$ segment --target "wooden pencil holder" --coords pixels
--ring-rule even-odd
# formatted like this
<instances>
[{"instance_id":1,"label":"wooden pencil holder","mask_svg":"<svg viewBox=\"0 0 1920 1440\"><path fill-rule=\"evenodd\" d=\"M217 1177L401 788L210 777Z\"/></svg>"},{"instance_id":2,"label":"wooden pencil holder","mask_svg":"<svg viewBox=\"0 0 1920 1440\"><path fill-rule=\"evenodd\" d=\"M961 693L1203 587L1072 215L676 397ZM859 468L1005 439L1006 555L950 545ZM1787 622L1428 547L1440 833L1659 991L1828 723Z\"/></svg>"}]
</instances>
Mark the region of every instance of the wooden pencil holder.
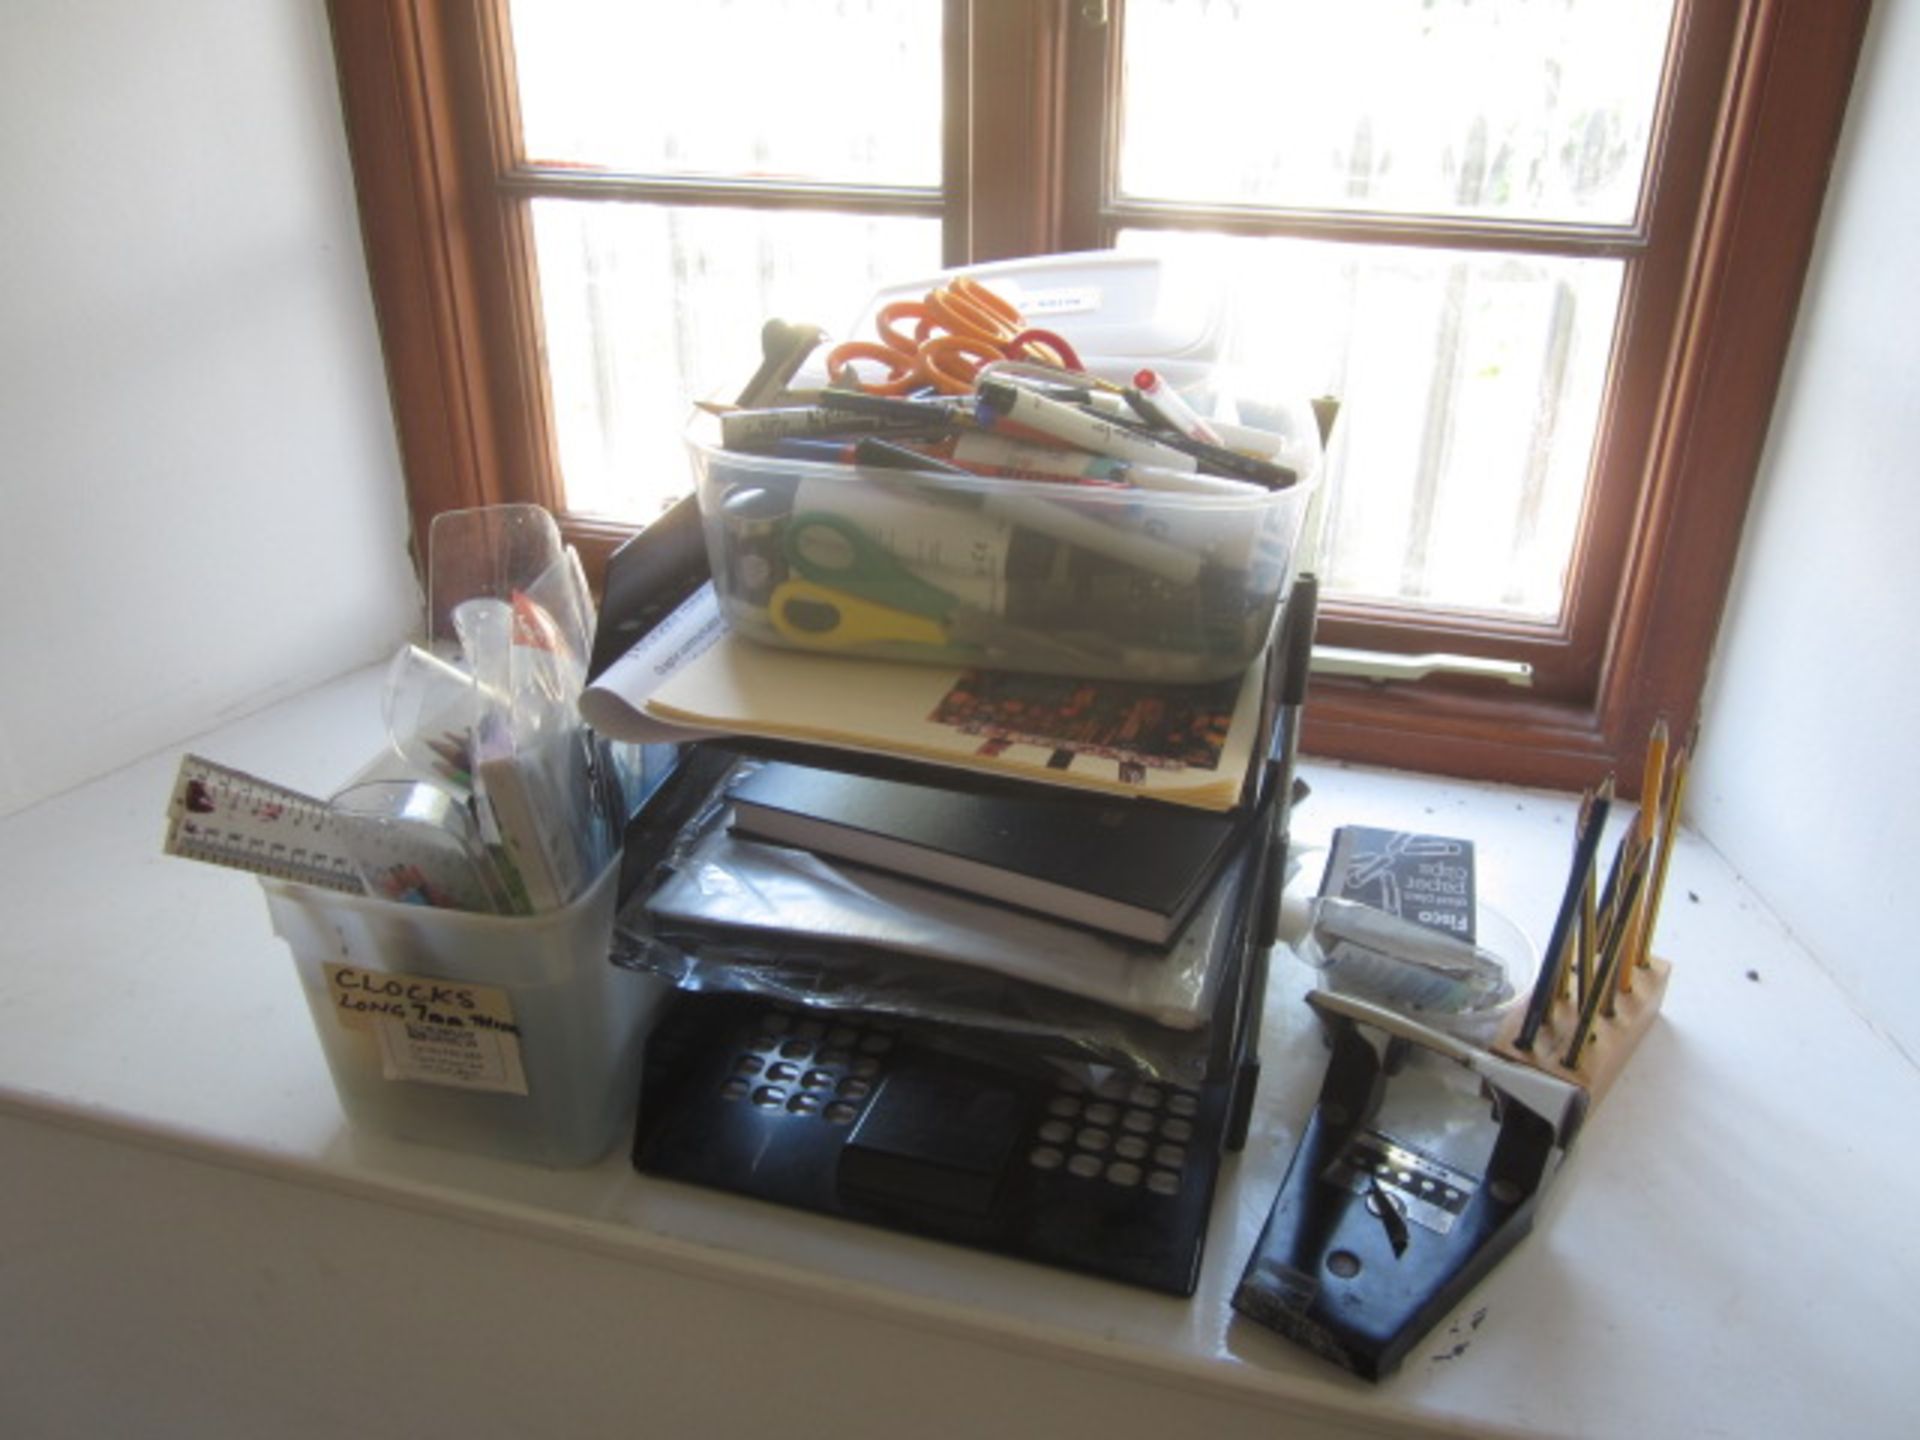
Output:
<instances>
[{"instance_id":1,"label":"wooden pencil holder","mask_svg":"<svg viewBox=\"0 0 1920 1440\"><path fill-rule=\"evenodd\" d=\"M1602 1010L1592 1025L1574 1065L1564 1063L1578 1020L1578 1006L1569 994L1556 997L1529 1051L1521 1049L1514 1041L1523 1017L1517 1010L1502 1027L1491 1047L1495 1053L1587 1089L1592 1104L1598 1104L1624 1069L1657 1016L1667 988L1672 965L1655 955L1634 969L1631 989L1615 995L1613 1015Z\"/></svg>"}]
</instances>

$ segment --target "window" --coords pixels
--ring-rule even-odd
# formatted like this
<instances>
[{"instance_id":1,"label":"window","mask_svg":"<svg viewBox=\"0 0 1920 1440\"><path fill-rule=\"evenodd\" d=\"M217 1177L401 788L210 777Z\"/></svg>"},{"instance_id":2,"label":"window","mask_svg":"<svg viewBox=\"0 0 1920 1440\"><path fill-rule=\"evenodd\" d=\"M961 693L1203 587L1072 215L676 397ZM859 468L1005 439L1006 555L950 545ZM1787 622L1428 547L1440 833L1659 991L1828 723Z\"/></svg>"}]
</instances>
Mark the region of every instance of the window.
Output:
<instances>
[{"instance_id":1,"label":"window","mask_svg":"<svg viewBox=\"0 0 1920 1440\"><path fill-rule=\"evenodd\" d=\"M940 5L882 0L737 0L674 10L672 47L659 45L657 8L621 0L509 0L505 12L518 108L517 165L537 292L553 455L567 512L642 521L685 488L687 471L679 437L694 398L736 391L758 361L757 336L769 315L838 323L886 280L934 272L942 266L942 11ZM686 55L728 55L724 67L686 64Z\"/></svg>"},{"instance_id":2,"label":"window","mask_svg":"<svg viewBox=\"0 0 1920 1440\"><path fill-rule=\"evenodd\" d=\"M334 28L369 251L418 533L434 510L510 497L552 505L591 558L645 519L647 475L682 471L676 445L687 396L658 381L665 362L697 389L746 373L761 318L785 310L831 322L883 279L947 263L1113 245L1191 254L1235 277L1244 361L1347 399L1344 500L1322 639L1370 648L1512 657L1534 667L1532 690L1446 675L1404 686L1317 680L1306 735L1311 753L1570 787L1626 765L1658 713L1683 725L1696 707L1865 20L1866 0L1537 0L1532 5L1400 0L1360 8L1287 0L945 0L944 4L754 0L656 13L633 4L333 0ZM773 88L782 120L757 124L729 99Z\"/></svg>"}]
</instances>

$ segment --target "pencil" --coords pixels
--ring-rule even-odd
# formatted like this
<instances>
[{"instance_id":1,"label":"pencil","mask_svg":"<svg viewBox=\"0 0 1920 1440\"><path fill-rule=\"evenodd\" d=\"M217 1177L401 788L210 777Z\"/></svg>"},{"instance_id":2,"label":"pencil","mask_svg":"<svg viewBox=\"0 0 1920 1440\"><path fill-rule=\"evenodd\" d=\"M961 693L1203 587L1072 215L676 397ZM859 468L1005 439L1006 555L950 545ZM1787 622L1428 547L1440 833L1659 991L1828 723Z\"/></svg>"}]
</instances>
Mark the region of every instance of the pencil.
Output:
<instances>
[{"instance_id":1,"label":"pencil","mask_svg":"<svg viewBox=\"0 0 1920 1440\"><path fill-rule=\"evenodd\" d=\"M1614 1015L1616 994L1631 994L1631 986L1626 977L1636 964L1643 933L1644 909L1651 848L1640 844L1636 830L1629 830L1628 854L1624 862L1622 901L1603 940L1603 946L1619 945L1623 957L1615 969L1610 992L1604 999L1602 1014L1610 1018Z\"/></svg>"},{"instance_id":2,"label":"pencil","mask_svg":"<svg viewBox=\"0 0 1920 1440\"><path fill-rule=\"evenodd\" d=\"M1670 738L1666 717L1660 716L1656 720L1649 738L1635 833L1646 855L1652 854L1663 817L1663 802ZM1619 985L1622 994L1631 992L1634 971L1647 963L1646 944L1647 920L1646 909L1651 897L1651 887L1642 889L1640 903L1631 917L1633 928L1629 938L1629 962L1621 965Z\"/></svg>"},{"instance_id":3,"label":"pencil","mask_svg":"<svg viewBox=\"0 0 1920 1440\"><path fill-rule=\"evenodd\" d=\"M1661 811L1670 731L1663 715L1654 724L1648 744L1636 826L1642 843L1651 845L1654 840Z\"/></svg>"},{"instance_id":4,"label":"pencil","mask_svg":"<svg viewBox=\"0 0 1920 1440\"><path fill-rule=\"evenodd\" d=\"M1670 784L1667 788L1661 819L1659 850L1653 869L1650 891L1644 909L1644 918L1639 939L1638 963L1645 964L1651 959L1652 944L1674 846L1695 736L1691 734L1675 756Z\"/></svg>"},{"instance_id":5,"label":"pencil","mask_svg":"<svg viewBox=\"0 0 1920 1440\"><path fill-rule=\"evenodd\" d=\"M1599 1013L1603 996L1611 1003L1615 973L1622 963L1625 950L1625 932L1623 928L1615 928L1601 964L1601 975L1582 1006L1576 1026L1560 1063L1567 1070L1578 1070L1583 1048ZM1637 897L1646 871L1640 867L1628 878L1626 901L1630 906Z\"/></svg>"},{"instance_id":6,"label":"pencil","mask_svg":"<svg viewBox=\"0 0 1920 1440\"><path fill-rule=\"evenodd\" d=\"M1599 943L1599 910L1596 896L1595 869L1590 867L1582 887L1582 893L1578 956L1578 982L1575 989L1575 1007L1584 1005L1586 997L1596 978L1596 961Z\"/></svg>"},{"instance_id":7,"label":"pencil","mask_svg":"<svg viewBox=\"0 0 1920 1440\"><path fill-rule=\"evenodd\" d=\"M1602 937L1611 933L1625 913L1621 903L1623 882L1636 850L1638 832L1636 824L1630 824L1623 829L1616 845L1599 899L1599 916Z\"/></svg>"}]
</instances>

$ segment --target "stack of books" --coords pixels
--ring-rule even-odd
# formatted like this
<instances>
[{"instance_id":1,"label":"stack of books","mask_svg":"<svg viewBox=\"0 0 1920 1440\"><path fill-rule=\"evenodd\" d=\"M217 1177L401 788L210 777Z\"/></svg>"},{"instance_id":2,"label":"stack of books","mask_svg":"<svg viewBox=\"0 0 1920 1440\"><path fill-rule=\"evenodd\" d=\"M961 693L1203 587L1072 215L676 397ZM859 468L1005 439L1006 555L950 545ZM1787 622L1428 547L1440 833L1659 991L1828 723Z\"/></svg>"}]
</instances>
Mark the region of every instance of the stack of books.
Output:
<instances>
[{"instance_id":1,"label":"stack of books","mask_svg":"<svg viewBox=\"0 0 1920 1440\"><path fill-rule=\"evenodd\" d=\"M655 604L653 628L601 663L582 700L582 714L606 736L635 741L709 742L747 754L727 779L724 807L697 837L698 872L676 866L648 899L649 912L675 934L735 935L759 953L783 935L813 954L835 937L1040 985L1181 1030L1208 1024L1238 928L1227 894L1241 883L1273 714L1264 666L1201 685L1161 685L889 662L778 650L729 633L710 586L695 586L676 607ZM802 886L787 854L810 856L815 884ZM887 896L887 905L850 906L855 893ZM783 905L768 904L768 874L778 874ZM693 874L731 876L732 884L698 883Z\"/></svg>"}]
</instances>

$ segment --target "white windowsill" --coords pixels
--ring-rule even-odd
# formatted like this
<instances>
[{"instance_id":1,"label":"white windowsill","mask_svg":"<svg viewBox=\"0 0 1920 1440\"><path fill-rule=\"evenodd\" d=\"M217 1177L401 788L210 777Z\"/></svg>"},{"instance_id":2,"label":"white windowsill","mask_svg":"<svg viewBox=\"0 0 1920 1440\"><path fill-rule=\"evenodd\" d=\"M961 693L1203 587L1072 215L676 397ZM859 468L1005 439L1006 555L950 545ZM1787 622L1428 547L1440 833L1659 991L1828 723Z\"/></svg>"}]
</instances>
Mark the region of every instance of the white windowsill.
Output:
<instances>
[{"instance_id":1,"label":"white windowsill","mask_svg":"<svg viewBox=\"0 0 1920 1440\"><path fill-rule=\"evenodd\" d=\"M1386 1384L1367 1386L1231 1314L1226 1299L1250 1251L1317 1083L1323 1054L1298 999L1303 972L1289 959L1275 969L1253 1143L1225 1171L1199 1294L1184 1301L639 1177L618 1150L590 1170L552 1172L361 1136L343 1124L289 957L270 930L258 887L248 878L161 855L164 806L180 751L169 751L0 823L9 926L0 943L0 1114L365 1200L521 1238L635 1271L632 1305L647 1304L649 1273L702 1280L743 1308L772 1295L810 1307L809 1342L829 1354L838 1326L880 1322L976 1370L989 1390L1002 1354L1125 1375L1163 1395L1167 1417L1219 1414L1269 1434L1280 1417L1322 1426L1556 1433L1891 1433L1910 1420L1905 1340L1897 1328L1920 1272L1909 1213L1920 1166L1909 1145L1920 1077L1705 844L1688 835L1674 865L1658 950L1676 966L1664 1014L1618 1088L1596 1112L1532 1234ZM1340 822L1394 823L1475 838L1485 891L1538 936L1550 920L1571 835L1572 798L1306 764L1314 794L1296 813L1296 833L1311 844ZM180 747L322 792L357 766L379 741L379 673L369 670Z\"/></svg>"}]
</instances>

